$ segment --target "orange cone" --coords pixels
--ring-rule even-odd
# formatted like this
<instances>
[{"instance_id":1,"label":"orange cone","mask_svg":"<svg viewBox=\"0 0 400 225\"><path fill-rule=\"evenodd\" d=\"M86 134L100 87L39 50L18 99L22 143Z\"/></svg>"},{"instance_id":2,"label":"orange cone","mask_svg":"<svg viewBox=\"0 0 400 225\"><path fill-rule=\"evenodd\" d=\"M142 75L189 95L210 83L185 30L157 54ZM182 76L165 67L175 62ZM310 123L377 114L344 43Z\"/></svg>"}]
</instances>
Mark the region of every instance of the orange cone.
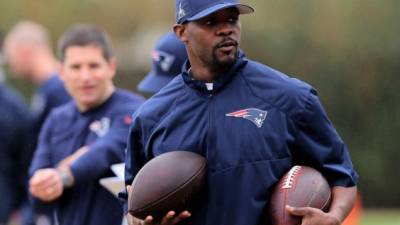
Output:
<instances>
[{"instance_id":1,"label":"orange cone","mask_svg":"<svg viewBox=\"0 0 400 225\"><path fill-rule=\"evenodd\" d=\"M354 206L353 207L353 208L348 216L342 224L343 225L359 225L360 223L361 216L362 212L362 203L361 196L359 195L357 195L356 201Z\"/></svg>"}]
</instances>

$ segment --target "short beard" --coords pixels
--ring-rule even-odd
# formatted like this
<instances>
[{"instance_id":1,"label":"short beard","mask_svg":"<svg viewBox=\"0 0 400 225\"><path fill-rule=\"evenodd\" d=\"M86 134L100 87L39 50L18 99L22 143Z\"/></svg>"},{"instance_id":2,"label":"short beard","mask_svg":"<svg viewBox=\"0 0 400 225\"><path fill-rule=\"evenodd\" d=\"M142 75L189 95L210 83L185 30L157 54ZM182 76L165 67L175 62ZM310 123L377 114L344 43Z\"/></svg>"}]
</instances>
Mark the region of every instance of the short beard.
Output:
<instances>
[{"instance_id":1,"label":"short beard","mask_svg":"<svg viewBox=\"0 0 400 225\"><path fill-rule=\"evenodd\" d=\"M213 51L213 54L212 67L214 71L223 72L225 72L229 70L237 61L239 53L240 52L236 49L237 50L233 53L233 57L232 58L228 56L229 57L225 60L221 60L221 59L217 57L216 50Z\"/></svg>"}]
</instances>

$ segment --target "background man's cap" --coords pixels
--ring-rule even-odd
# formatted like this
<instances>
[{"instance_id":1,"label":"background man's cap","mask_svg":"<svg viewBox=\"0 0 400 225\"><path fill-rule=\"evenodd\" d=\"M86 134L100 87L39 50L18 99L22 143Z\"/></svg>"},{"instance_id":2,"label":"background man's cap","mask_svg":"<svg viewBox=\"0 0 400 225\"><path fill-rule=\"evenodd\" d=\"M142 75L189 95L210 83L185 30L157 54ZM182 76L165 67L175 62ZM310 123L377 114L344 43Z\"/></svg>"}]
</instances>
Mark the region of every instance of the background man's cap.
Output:
<instances>
[{"instance_id":1,"label":"background man's cap","mask_svg":"<svg viewBox=\"0 0 400 225\"><path fill-rule=\"evenodd\" d=\"M152 53L152 69L140 83L137 87L138 90L143 92L154 93L158 92L159 90L167 84L177 75L181 73L182 67L187 58L187 54L186 49L184 43L179 40L173 32L169 32L160 38L156 44L155 48Z\"/></svg>"},{"instance_id":2,"label":"background man's cap","mask_svg":"<svg viewBox=\"0 0 400 225\"><path fill-rule=\"evenodd\" d=\"M254 12L253 8L249 6L244 4L240 4L238 0L176 0L176 22L179 24L186 22L194 21L202 18L222 9L233 7L237 8L240 14L246 14Z\"/></svg>"}]
</instances>

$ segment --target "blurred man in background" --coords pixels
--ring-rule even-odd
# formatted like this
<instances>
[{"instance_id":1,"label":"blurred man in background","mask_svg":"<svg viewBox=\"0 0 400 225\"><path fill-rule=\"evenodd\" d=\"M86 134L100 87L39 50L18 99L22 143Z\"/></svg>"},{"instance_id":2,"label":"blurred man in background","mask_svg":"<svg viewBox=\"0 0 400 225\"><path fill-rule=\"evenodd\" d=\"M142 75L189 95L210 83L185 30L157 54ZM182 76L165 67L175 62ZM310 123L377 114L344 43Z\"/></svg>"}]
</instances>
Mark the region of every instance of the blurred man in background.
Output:
<instances>
[{"instance_id":1,"label":"blurred man in background","mask_svg":"<svg viewBox=\"0 0 400 225\"><path fill-rule=\"evenodd\" d=\"M159 38L151 55L152 57L152 68L151 70L142 81L138 84L137 89L142 92L154 94L171 81L176 75L180 74L183 65L187 58L186 50L184 44L176 37L175 33L170 31Z\"/></svg>"},{"instance_id":2,"label":"blurred man in background","mask_svg":"<svg viewBox=\"0 0 400 225\"><path fill-rule=\"evenodd\" d=\"M58 76L59 70L59 63L52 51L50 37L48 31L41 25L32 21L21 21L11 28L6 37L4 46L6 59L11 70L16 78L26 80L34 84L38 87L31 101L31 107L35 115L36 125L36 132L38 133L43 122L51 109L67 102L70 98Z\"/></svg>"},{"instance_id":3,"label":"blurred man in background","mask_svg":"<svg viewBox=\"0 0 400 225\"><path fill-rule=\"evenodd\" d=\"M28 108L20 95L13 90L6 86L4 79L5 78L2 67L2 38L3 36L0 30L0 116L0 191L1 195L0 214L0 225L6 225L13 211L17 210L22 200L27 197L25 189L27 178L27 171L30 161L31 138L29 137L30 133L30 127L31 123Z\"/></svg>"},{"instance_id":4,"label":"blurred man in background","mask_svg":"<svg viewBox=\"0 0 400 225\"><path fill-rule=\"evenodd\" d=\"M123 210L118 199L116 198L99 184L99 178L111 176L110 165L122 162L125 156L126 140L130 124L132 123L131 115L143 101L143 98L129 92L117 89L112 82L116 72L116 63L109 40L105 33L93 25L77 25L68 30L61 38L58 46L61 62L61 78L73 99L70 103L64 105L52 111L41 131L39 142L31 167L30 192L35 199L35 207L49 207L55 210L57 225L100 225L121 224L123 216Z\"/></svg>"},{"instance_id":5,"label":"blurred man in background","mask_svg":"<svg viewBox=\"0 0 400 225\"><path fill-rule=\"evenodd\" d=\"M4 47L6 60L15 78L25 80L34 84L37 88L31 100L31 114L33 118L32 134L34 151L41 127L45 119L52 109L65 103L71 100L58 76L59 70L59 63L52 51L49 33L42 25L32 21L21 21L14 25L8 33L5 39ZM33 216L27 202L22 210L22 216L23 224L28 225L33 224L35 220L37 223L45 225L53 223L50 215L45 216L46 212L41 212L40 214ZM33 151L28 157L32 157Z\"/></svg>"},{"instance_id":6,"label":"blurred man in background","mask_svg":"<svg viewBox=\"0 0 400 225\"><path fill-rule=\"evenodd\" d=\"M3 67L5 62L3 61L5 61L3 53L3 45L4 33L2 29L0 27L0 83L4 82L6 77L5 74L4 69Z\"/></svg>"}]
</instances>

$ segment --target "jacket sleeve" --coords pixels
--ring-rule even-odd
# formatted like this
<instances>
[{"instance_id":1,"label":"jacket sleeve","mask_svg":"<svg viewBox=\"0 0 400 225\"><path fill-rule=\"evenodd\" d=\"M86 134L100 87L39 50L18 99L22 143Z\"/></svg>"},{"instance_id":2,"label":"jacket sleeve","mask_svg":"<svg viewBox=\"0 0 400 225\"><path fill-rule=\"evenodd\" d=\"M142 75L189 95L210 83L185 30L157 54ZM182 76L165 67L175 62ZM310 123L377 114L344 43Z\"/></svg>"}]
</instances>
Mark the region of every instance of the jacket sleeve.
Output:
<instances>
[{"instance_id":1,"label":"jacket sleeve","mask_svg":"<svg viewBox=\"0 0 400 225\"><path fill-rule=\"evenodd\" d=\"M71 166L71 170L74 176L75 182L79 184L89 182L100 178L110 171L110 166L113 164L123 162L126 145L126 138L128 134L130 123L125 119L132 114L133 110L124 110L122 111L116 112L112 118L111 124L108 132L104 136L99 138L89 146L89 151L77 159Z\"/></svg>"},{"instance_id":2,"label":"jacket sleeve","mask_svg":"<svg viewBox=\"0 0 400 225\"><path fill-rule=\"evenodd\" d=\"M146 159L145 158L144 147L143 143L144 133L142 130L143 128L141 122L136 113L133 117L133 124L130 129L128 137L126 153L125 162L125 186L132 184L134 178L140 169L145 163ZM119 193L119 197L124 203L124 212L127 213L127 203L128 195L126 189L123 192Z\"/></svg>"},{"instance_id":3,"label":"jacket sleeve","mask_svg":"<svg viewBox=\"0 0 400 225\"><path fill-rule=\"evenodd\" d=\"M314 167L322 172L327 179L331 186L345 186L347 187L356 185L358 180L358 176L353 167L347 147L329 120L318 98L315 90L311 90L306 101L303 109L295 118L296 139L295 146L292 151L295 156L295 163L309 165Z\"/></svg>"},{"instance_id":4,"label":"jacket sleeve","mask_svg":"<svg viewBox=\"0 0 400 225\"><path fill-rule=\"evenodd\" d=\"M29 177L32 177L35 172L40 169L46 168L50 168L54 166L51 161L51 152L49 138L51 135L52 116L50 115L46 120L40 132L38 144L31 163L29 171ZM35 211L38 212L46 213L50 212L53 208L56 201L50 202L49 203L41 201L31 195L29 197Z\"/></svg>"},{"instance_id":5,"label":"jacket sleeve","mask_svg":"<svg viewBox=\"0 0 400 225\"><path fill-rule=\"evenodd\" d=\"M51 160L51 152L50 147L49 138L51 135L51 129L52 119L50 115L47 120L45 122L42 128L39 136L39 140L32 160L29 171L29 175L31 176L35 173L34 172L40 169L45 168L53 167Z\"/></svg>"}]
</instances>

